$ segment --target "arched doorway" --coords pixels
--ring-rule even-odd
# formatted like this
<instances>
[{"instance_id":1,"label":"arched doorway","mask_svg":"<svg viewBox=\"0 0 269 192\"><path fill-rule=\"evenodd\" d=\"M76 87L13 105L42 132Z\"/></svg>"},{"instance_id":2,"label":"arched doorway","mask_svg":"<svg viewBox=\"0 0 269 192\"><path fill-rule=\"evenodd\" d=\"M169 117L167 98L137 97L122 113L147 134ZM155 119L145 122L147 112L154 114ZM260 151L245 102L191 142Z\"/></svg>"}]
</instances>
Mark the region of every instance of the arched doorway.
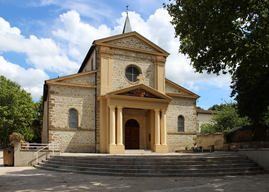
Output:
<instances>
[{"instance_id":1,"label":"arched doorway","mask_svg":"<svg viewBox=\"0 0 269 192\"><path fill-rule=\"evenodd\" d=\"M132 119L131 119L127 121L125 125L125 149L139 149L139 124L136 120Z\"/></svg>"}]
</instances>

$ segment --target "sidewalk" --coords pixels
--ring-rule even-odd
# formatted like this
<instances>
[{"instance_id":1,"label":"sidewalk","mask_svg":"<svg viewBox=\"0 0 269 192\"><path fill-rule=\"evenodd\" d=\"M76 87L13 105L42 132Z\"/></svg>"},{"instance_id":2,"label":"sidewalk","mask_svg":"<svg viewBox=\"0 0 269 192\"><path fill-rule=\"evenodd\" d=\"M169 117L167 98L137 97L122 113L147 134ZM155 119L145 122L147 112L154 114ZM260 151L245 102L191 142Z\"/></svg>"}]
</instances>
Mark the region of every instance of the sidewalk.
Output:
<instances>
[{"instance_id":1,"label":"sidewalk","mask_svg":"<svg viewBox=\"0 0 269 192\"><path fill-rule=\"evenodd\" d=\"M204 192L215 191L232 191L241 192L254 191L269 192L269 174L256 175L250 176L203 177L151 177L142 178L136 177L126 177L106 176L90 175L66 173L39 170L32 167L3 167L3 154L0 150L0 192L11 191L27 192L30 191L104 191L132 191L136 192L140 191L161 192L171 192L182 191L195 192L200 191ZM88 154L80 154L84 156Z\"/></svg>"}]
</instances>

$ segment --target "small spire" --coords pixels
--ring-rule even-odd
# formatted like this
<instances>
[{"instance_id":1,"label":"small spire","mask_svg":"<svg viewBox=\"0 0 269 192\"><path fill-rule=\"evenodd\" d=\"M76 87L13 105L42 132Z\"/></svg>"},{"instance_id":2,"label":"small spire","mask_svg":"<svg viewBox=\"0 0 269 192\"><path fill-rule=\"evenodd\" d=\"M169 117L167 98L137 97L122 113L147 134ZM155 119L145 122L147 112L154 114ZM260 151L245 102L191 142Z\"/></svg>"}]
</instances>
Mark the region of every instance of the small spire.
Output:
<instances>
[{"instance_id":1,"label":"small spire","mask_svg":"<svg viewBox=\"0 0 269 192\"><path fill-rule=\"evenodd\" d=\"M132 30L128 15L128 9L129 5L126 6L127 11L127 15L123 30L123 33L121 34L132 32Z\"/></svg>"}]
</instances>

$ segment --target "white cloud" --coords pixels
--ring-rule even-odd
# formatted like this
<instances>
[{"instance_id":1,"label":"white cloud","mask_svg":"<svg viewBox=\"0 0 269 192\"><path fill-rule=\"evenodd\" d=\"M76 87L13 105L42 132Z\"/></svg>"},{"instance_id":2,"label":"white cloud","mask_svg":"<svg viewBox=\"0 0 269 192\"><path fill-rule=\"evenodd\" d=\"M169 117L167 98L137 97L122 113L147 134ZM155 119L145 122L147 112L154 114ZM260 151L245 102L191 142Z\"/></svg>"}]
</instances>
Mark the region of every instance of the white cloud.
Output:
<instances>
[{"instance_id":1,"label":"white cloud","mask_svg":"<svg viewBox=\"0 0 269 192\"><path fill-rule=\"evenodd\" d=\"M61 48L65 49L69 56L81 63L86 55L87 52L91 45L94 40L101 38L107 37L110 35L111 31L108 27L104 25L100 25L98 29L93 27L88 24L82 23L80 19L80 15L74 10L71 11L68 11L68 12L61 15L60 16L62 22L64 23L65 29L57 29L59 30L53 32L54 36L59 39L64 40L66 41L68 46L64 45L67 47L63 47Z\"/></svg>"},{"instance_id":2,"label":"white cloud","mask_svg":"<svg viewBox=\"0 0 269 192\"><path fill-rule=\"evenodd\" d=\"M9 62L4 59L4 57L0 56L0 69L1 73L0 75L4 75L7 78L20 84L22 88L26 90L28 92L30 92L33 98L38 100L40 97L43 91L43 86L44 80L49 78L49 76L43 71L39 69L32 69L34 68L24 69L24 68L17 65Z\"/></svg>"},{"instance_id":3,"label":"white cloud","mask_svg":"<svg viewBox=\"0 0 269 192\"><path fill-rule=\"evenodd\" d=\"M101 23L98 27L82 22L79 14L76 10L72 10L60 15L60 20L63 24L64 28L58 28L52 32L53 36L50 38L38 38L32 34L29 38L24 37L19 29L15 27L11 27L9 23L0 17L0 51L9 51L26 53L28 57L27 62L32 65L35 69L24 69L26 73L43 72L44 74L40 76L46 79L44 70L56 72L60 75L76 73L79 67L91 45L94 40L111 36L121 34L127 13L123 12L121 17L116 20L117 25L112 29ZM166 77L171 80L181 85L186 85L187 88L195 92L199 91L199 87L196 83L216 86L225 89L230 85L230 75L221 75L217 77L213 75L194 73L194 69L185 55L178 53L179 42L178 38L174 38L174 27L170 24L171 18L167 11L161 8L156 10L147 20L143 20L140 15L134 12L129 12L129 17L133 31L136 31L170 53L166 63ZM12 78L12 75L19 80L24 83L24 87L31 91L33 95L37 93L42 94L41 88L43 81L38 88L30 81L23 82L24 74L21 75L15 72L23 69L23 68L17 65L9 63L2 58L1 62L10 67L17 68L13 71L5 69L5 74L9 75L8 77ZM44 3L56 3L53 1L44 1Z\"/></svg>"},{"instance_id":4,"label":"white cloud","mask_svg":"<svg viewBox=\"0 0 269 192\"><path fill-rule=\"evenodd\" d=\"M32 35L28 38L22 36L20 31L18 28L14 27L11 28L9 23L2 18L0 18L0 51L12 51L22 53L26 53L28 57L28 63L34 66L35 68L44 70L53 71L60 73L75 73L79 65L75 62L71 61L66 55L63 50L60 49L52 39L48 38L44 38L38 39L36 36Z\"/></svg>"}]
</instances>

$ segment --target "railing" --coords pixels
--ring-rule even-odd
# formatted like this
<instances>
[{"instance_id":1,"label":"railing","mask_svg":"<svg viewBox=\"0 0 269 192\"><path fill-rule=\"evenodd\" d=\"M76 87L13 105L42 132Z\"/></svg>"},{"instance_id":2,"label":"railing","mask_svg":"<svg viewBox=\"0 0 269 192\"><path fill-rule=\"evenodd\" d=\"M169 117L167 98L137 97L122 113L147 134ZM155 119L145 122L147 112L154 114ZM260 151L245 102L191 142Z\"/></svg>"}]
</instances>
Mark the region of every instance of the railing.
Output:
<instances>
[{"instance_id":1,"label":"railing","mask_svg":"<svg viewBox=\"0 0 269 192\"><path fill-rule=\"evenodd\" d=\"M38 150L34 153L36 156L36 162L38 165L38 153L45 149L51 150L53 152L53 156L55 150L59 150L59 148L58 144L57 144L53 142L53 143L48 144L42 143L21 143L20 150Z\"/></svg>"}]
</instances>

